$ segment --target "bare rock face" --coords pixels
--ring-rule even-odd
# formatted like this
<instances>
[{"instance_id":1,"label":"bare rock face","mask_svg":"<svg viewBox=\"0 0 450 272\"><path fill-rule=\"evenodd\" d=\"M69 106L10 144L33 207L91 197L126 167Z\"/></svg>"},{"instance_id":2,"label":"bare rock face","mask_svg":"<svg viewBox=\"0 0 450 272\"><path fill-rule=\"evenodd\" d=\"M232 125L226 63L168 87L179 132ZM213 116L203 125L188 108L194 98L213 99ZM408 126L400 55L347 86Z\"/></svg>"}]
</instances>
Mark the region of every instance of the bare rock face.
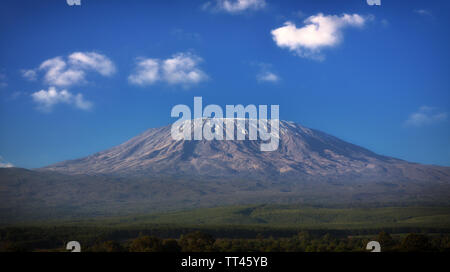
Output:
<instances>
[{"instance_id":1,"label":"bare rock face","mask_svg":"<svg viewBox=\"0 0 450 272\"><path fill-rule=\"evenodd\" d=\"M267 152L260 151L261 140L211 140L173 140L171 136L171 126L150 129L120 145L84 158L61 162L42 169L69 174L108 174L130 176L160 176L191 177L271 179L277 181L318 178L328 180L356 179L363 181L404 181L409 180L450 182L450 168L446 167L423 165L380 155L317 130L307 128L295 123L286 121L280 121L279 130L279 145L277 151ZM249 127L248 120L243 131L248 134Z\"/></svg>"}]
</instances>

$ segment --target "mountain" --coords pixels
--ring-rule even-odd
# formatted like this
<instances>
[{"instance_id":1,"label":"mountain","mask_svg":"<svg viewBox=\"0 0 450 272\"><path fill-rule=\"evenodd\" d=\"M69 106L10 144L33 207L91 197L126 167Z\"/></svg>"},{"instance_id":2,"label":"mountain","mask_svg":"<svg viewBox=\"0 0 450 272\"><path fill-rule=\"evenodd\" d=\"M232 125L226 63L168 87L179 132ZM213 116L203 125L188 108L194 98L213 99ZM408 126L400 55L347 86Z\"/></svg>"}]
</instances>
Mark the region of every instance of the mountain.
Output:
<instances>
[{"instance_id":1,"label":"mountain","mask_svg":"<svg viewBox=\"0 0 450 272\"><path fill-rule=\"evenodd\" d=\"M226 205L257 204L280 204L317 205L330 207L372 205L380 206L405 205L450 205L450 167L424 165L380 155L317 130L307 128L291 122L281 121L279 128L279 148L274 152L260 152L261 141L239 140L228 141L186 140L173 140L171 136L171 126L150 129L120 145L84 158L66 161L38 169L0 168L0 224L23 221L71 218L83 218L114 215L146 214L154 212ZM248 134L248 123L245 128L238 128Z\"/></svg>"},{"instance_id":2,"label":"mountain","mask_svg":"<svg viewBox=\"0 0 450 272\"><path fill-rule=\"evenodd\" d=\"M62 162L41 169L68 174L107 174L131 176L143 175L148 176L196 177L228 179L234 178L268 179L282 181L303 178L321 178L337 180L348 179L358 179L362 181L402 181L407 180L430 181L443 181L450 182L450 168L412 163L390 157L379 155L364 148L348 143L328 134L287 121L280 121L279 130L279 145L277 151L267 152L260 151L261 141L239 140L227 141L209 140L173 140L171 136L171 126L150 129L120 145L84 158ZM250 124L247 119L244 131L248 136ZM231 120L239 128L238 120Z\"/></svg>"}]
</instances>

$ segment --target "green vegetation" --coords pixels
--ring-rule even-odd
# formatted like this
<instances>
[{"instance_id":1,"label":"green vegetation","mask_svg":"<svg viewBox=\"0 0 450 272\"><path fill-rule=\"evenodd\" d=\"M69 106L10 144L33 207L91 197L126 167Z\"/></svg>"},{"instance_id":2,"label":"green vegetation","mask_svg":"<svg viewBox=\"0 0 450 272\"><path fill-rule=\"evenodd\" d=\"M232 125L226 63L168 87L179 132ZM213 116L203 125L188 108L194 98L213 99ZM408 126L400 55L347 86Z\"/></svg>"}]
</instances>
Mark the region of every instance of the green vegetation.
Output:
<instances>
[{"instance_id":1,"label":"green vegetation","mask_svg":"<svg viewBox=\"0 0 450 272\"><path fill-rule=\"evenodd\" d=\"M86 226L96 226L123 227L149 225L166 225L182 227L191 226L195 227L202 226L255 226L277 228L339 229L343 230L348 229L402 228L431 228L450 229L450 207L378 207L356 208L325 208L294 205L248 205L246 206L230 206L211 208L195 209L191 210L120 217L100 218L87 220L67 221L47 221L45 225Z\"/></svg>"},{"instance_id":2,"label":"green vegetation","mask_svg":"<svg viewBox=\"0 0 450 272\"><path fill-rule=\"evenodd\" d=\"M153 214L80 220L35 222L0 228L0 251L65 251L65 245L68 241L75 240L80 242L84 251L120 252L125 251L162 251L169 252L190 251L350 251L365 251L365 246L369 240L379 240L384 251L445 251L450 249L450 207L385 207L333 208L307 207L299 205L249 205L245 206L230 206Z\"/></svg>"},{"instance_id":3,"label":"green vegetation","mask_svg":"<svg viewBox=\"0 0 450 272\"><path fill-rule=\"evenodd\" d=\"M378 218L369 223L378 223L381 216L382 225L390 223L395 226L398 220L405 224L420 225L429 223L433 226L437 223L448 224L447 211L436 206L450 207L450 185L409 181L398 181L396 186L389 182L359 182L351 179L334 182L323 180L294 179L277 182L269 177L262 179L202 179L183 177L160 177L134 176L130 177L98 175L93 176L79 175L65 175L53 172L3 168L0 172L0 226L15 225L19 223L55 220L91 220L98 221L99 217L125 217L126 224L132 223L134 215L142 214L136 218L140 222L160 222L188 224L265 224L297 225L308 226L336 224L332 228L344 226L348 222L352 222L351 227L365 226L366 222L371 221L363 207L367 207L372 214ZM387 207L411 207L405 214L418 221L413 222L402 216L405 210ZM388 222L383 217L384 213L394 221ZM244 205L252 205L249 212ZM256 206L259 204L270 204L266 206ZM180 213L181 209L191 209ZM387 210L373 209L383 207ZM319 207L332 209L322 209L318 212Z\"/></svg>"}]
</instances>

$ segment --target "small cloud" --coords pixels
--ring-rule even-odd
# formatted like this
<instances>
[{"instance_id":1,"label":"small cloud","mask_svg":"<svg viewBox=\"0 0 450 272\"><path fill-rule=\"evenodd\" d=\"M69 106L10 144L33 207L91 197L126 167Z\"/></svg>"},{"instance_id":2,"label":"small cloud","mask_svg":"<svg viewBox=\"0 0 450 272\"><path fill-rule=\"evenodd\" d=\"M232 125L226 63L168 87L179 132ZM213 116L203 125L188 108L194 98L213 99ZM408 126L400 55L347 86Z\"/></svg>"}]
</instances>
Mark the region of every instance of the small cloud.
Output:
<instances>
[{"instance_id":1,"label":"small cloud","mask_svg":"<svg viewBox=\"0 0 450 272\"><path fill-rule=\"evenodd\" d=\"M140 86L150 85L154 83L159 80L160 80L159 61L158 59L150 59L152 58L147 59L139 58L136 63L135 72L128 77L129 82L136 85L142 85Z\"/></svg>"},{"instance_id":2,"label":"small cloud","mask_svg":"<svg viewBox=\"0 0 450 272\"><path fill-rule=\"evenodd\" d=\"M416 112L411 114L407 120L405 121L405 125L407 126L420 127L437 123L442 122L447 120L448 114L445 112L438 111L438 109L434 107L425 106L421 106Z\"/></svg>"},{"instance_id":3,"label":"small cloud","mask_svg":"<svg viewBox=\"0 0 450 272\"><path fill-rule=\"evenodd\" d=\"M320 53L323 48L336 46L342 39L342 30L346 27L362 27L369 20L373 19L373 16L364 17L358 14L343 14L342 16L332 15L324 15L320 13L304 20L304 26L298 28L293 22L288 21L282 26L271 31L272 37L276 44L281 48L286 48L301 57L323 60L324 56Z\"/></svg>"},{"instance_id":4,"label":"small cloud","mask_svg":"<svg viewBox=\"0 0 450 272\"><path fill-rule=\"evenodd\" d=\"M79 93L75 95L73 99L74 99L73 104L78 108L84 110L89 110L92 108L93 104L92 102L85 100L82 94L80 93Z\"/></svg>"},{"instance_id":5,"label":"small cloud","mask_svg":"<svg viewBox=\"0 0 450 272\"><path fill-rule=\"evenodd\" d=\"M23 77L29 80L34 80L38 77L38 72L44 72L44 81L51 86L68 87L72 85L78 84L86 82L86 76L88 71L94 71L104 76L111 76L116 70L115 66L111 60L104 55L94 52L74 52L66 58L60 57L56 57L43 61L37 69L27 69L21 70Z\"/></svg>"},{"instance_id":6,"label":"small cloud","mask_svg":"<svg viewBox=\"0 0 450 272\"><path fill-rule=\"evenodd\" d=\"M68 86L73 85L79 83L85 82L85 72L80 69L75 69L68 66L65 60L60 57L56 57L45 61L39 66L39 70L46 72L44 78L47 84L57 86Z\"/></svg>"},{"instance_id":7,"label":"small cloud","mask_svg":"<svg viewBox=\"0 0 450 272\"><path fill-rule=\"evenodd\" d=\"M204 3L202 6L203 11L204 10L219 11L223 11L232 14L236 14L251 10L258 10L264 8L266 4L265 0L217 0L214 2L212 1Z\"/></svg>"},{"instance_id":8,"label":"small cloud","mask_svg":"<svg viewBox=\"0 0 450 272\"><path fill-rule=\"evenodd\" d=\"M10 163L4 162L0 162L0 168L10 168L14 167L14 165Z\"/></svg>"},{"instance_id":9,"label":"small cloud","mask_svg":"<svg viewBox=\"0 0 450 272\"><path fill-rule=\"evenodd\" d=\"M99 73L104 76L110 76L115 73L116 70L115 66L111 60L105 56L94 52L75 52L68 56L70 65L76 69L89 70L93 70Z\"/></svg>"},{"instance_id":10,"label":"small cloud","mask_svg":"<svg viewBox=\"0 0 450 272\"><path fill-rule=\"evenodd\" d=\"M267 63L259 62L252 62L251 65L259 67L259 71L260 70L256 77L259 82L266 82L275 83L279 81L281 79L280 78L277 74L272 71L272 65Z\"/></svg>"},{"instance_id":11,"label":"small cloud","mask_svg":"<svg viewBox=\"0 0 450 272\"><path fill-rule=\"evenodd\" d=\"M151 58L139 58L137 61L135 70L128 78L129 82L132 84L144 86L153 84L159 81L164 82L170 85L180 85L184 87L188 87L199 83L206 80L208 77L198 66L202 59L194 54L188 53L177 53L170 58L163 60Z\"/></svg>"},{"instance_id":12,"label":"small cloud","mask_svg":"<svg viewBox=\"0 0 450 272\"><path fill-rule=\"evenodd\" d=\"M11 100L15 100L22 96L24 93L20 91L16 91L12 92L9 99Z\"/></svg>"},{"instance_id":13,"label":"small cloud","mask_svg":"<svg viewBox=\"0 0 450 272\"><path fill-rule=\"evenodd\" d=\"M0 168L10 168L14 167L14 165L4 160L4 159L1 155L0 157Z\"/></svg>"},{"instance_id":14,"label":"small cloud","mask_svg":"<svg viewBox=\"0 0 450 272\"><path fill-rule=\"evenodd\" d=\"M27 70L26 69L22 69L21 72L22 76L26 79L30 81L35 81L37 78L37 73L35 69L31 69Z\"/></svg>"},{"instance_id":15,"label":"small cloud","mask_svg":"<svg viewBox=\"0 0 450 272\"><path fill-rule=\"evenodd\" d=\"M201 41L201 35L197 33L193 32L188 32L184 30L179 28L176 28L171 31L172 36L180 40L186 40L197 41Z\"/></svg>"},{"instance_id":16,"label":"small cloud","mask_svg":"<svg viewBox=\"0 0 450 272\"><path fill-rule=\"evenodd\" d=\"M201 58L192 54L179 53L174 55L170 58L163 61L162 66L163 76L165 80L170 84L195 84L208 79L205 73L197 67L202 60Z\"/></svg>"},{"instance_id":17,"label":"small cloud","mask_svg":"<svg viewBox=\"0 0 450 272\"><path fill-rule=\"evenodd\" d=\"M51 112L54 106L58 104L67 104L74 105L77 109L87 110L91 109L93 104L91 102L87 101L83 98L83 95L79 93L75 95L66 90L58 91L55 87L51 87L47 90L41 90L37 92L31 94L33 101L38 104L38 109L44 112Z\"/></svg>"},{"instance_id":18,"label":"small cloud","mask_svg":"<svg viewBox=\"0 0 450 272\"><path fill-rule=\"evenodd\" d=\"M306 13L302 12L304 11L298 10L300 11L293 12L293 15L298 18L300 19L306 17Z\"/></svg>"},{"instance_id":19,"label":"small cloud","mask_svg":"<svg viewBox=\"0 0 450 272\"><path fill-rule=\"evenodd\" d=\"M270 82L274 83L279 81L279 77L275 74L271 72L264 72L260 74L259 73L257 77L258 81L263 82Z\"/></svg>"},{"instance_id":20,"label":"small cloud","mask_svg":"<svg viewBox=\"0 0 450 272\"><path fill-rule=\"evenodd\" d=\"M5 74L1 73L0 74L0 88L4 88L8 86L7 82L6 81L7 78Z\"/></svg>"},{"instance_id":21,"label":"small cloud","mask_svg":"<svg viewBox=\"0 0 450 272\"><path fill-rule=\"evenodd\" d=\"M390 24L388 20L386 19L382 19L381 21L381 25L384 27L388 27Z\"/></svg>"},{"instance_id":22,"label":"small cloud","mask_svg":"<svg viewBox=\"0 0 450 272\"><path fill-rule=\"evenodd\" d=\"M413 12L419 15L424 16L433 17L433 15L431 11L426 9L415 9L417 10L413 10Z\"/></svg>"}]
</instances>

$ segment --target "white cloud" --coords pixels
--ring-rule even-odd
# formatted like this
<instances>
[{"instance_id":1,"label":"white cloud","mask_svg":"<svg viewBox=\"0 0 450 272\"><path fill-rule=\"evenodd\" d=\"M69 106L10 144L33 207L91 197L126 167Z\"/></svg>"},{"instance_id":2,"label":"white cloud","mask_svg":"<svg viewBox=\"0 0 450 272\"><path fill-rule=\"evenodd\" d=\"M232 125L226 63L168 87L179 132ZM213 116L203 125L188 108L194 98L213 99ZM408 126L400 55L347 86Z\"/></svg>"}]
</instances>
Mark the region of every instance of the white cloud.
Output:
<instances>
[{"instance_id":1,"label":"white cloud","mask_svg":"<svg viewBox=\"0 0 450 272\"><path fill-rule=\"evenodd\" d=\"M431 11L424 9L417 9L412 12L414 12L422 16L428 16L432 17L433 15Z\"/></svg>"},{"instance_id":2,"label":"white cloud","mask_svg":"<svg viewBox=\"0 0 450 272\"><path fill-rule=\"evenodd\" d=\"M44 72L44 81L48 84L52 86L68 87L69 86L86 82L86 76L88 71L95 71L104 76L111 76L116 70L115 66L111 60L105 56L94 52L74 52L66 58L61 57L57 57L46 60L36 69L22 70L22 76L29 80L33 80L37 78L38 72Z\"/></svg>"},{"instance_id":3,"label":"white cloud","mask_svg":"<svg viewBox=\"0 0 450 272\"><path fill-rule=\"evenodd\" d=\"M113 75L116 69L114 65L110 59L103 55L93 52L74 52L69 57L69 61L75 68L86 69L91 69L98 72L104 76L108 76Z\"/></svg>"},{"instance_id":4,"label":"white cloud","mask_svg":"<svg viewBox=\"0 0 450 272\"><path fill-rule=\"evenodd\" d=\"M32 98L38 105L39 109L45 112L50 112L56 104L69 104L73 105L78 108L84 110L88 110L92 107L92 103L88 101L84 100L83 95L79 93L75 95L66 90L58 91L55 87L51 87L47 90L41 90L37 92L31 94Z\"/></svg>"},{"instance_id":5,"label":"white cloud","mask_svg":"<svg viewBox=\"0 0 450 272\"><path fill-rule=\"evenodd\" d=\"M49 110L51 110L54 105L60 103L67 103L67 104L71 103L73 97L71 93L66 90L57 91L55 87L50 87L48 91L44 90L39 90L41 91L36 92L31 95L34 101L40 105L42 109Z\"/></svg>"},{"instance_id":6,"label":"white cloud","mask_svg":"<svg viewBox=\"0 0 450 272\"><path fill-rule=\"evenodd\" d=\"M259 73L257 77L258 81L263 82L270 82L274 83L279 81L279 76L271 72L266 71L266 72Z\"/></svg>"},{"instance_id":7,"label":"white cloud","mask_svg":"<svg viewBox=\"0 0 450 272\"><path fill-rule=\"evenodd\" d=\"M195 84L208 79L205 73L197 67L202 60L201 58L192 54L180 53L174 55L170 58L163 61L162 66L163 76L166 81L170 84Z\"/></svg>"},{"instance_id":8,"label":"white cloud","mask_svg":"<svg viewBox=\"0 0 450 272\"><path fill-rule=\"evenodd\" d=\"M256 10L264 8L266 4L265 0L215 0L216 4L215 5L211 2L207 2L203 5L203 9L209 9L215 11L223 11L234 14L242 12L248 10Z\"/></svg>"},{"instance_id":9,"label":"white cloud","mask_svg":"<svg viewBox=\"0 0 450 272\"><path fill-rule=\"evenodd\" d=\"M23 69L22 71L21 69L21 73L24 78L30 81L33 81L37 79L37 74L36 70L32 69L26 70L27 69Z\"/></svg>"},{"instance_id":10,"label":"white cloud","mask_svg":"<svg viewBox=\"0 0 450 272\"><path fill-rule=\"evenodd\" d=\"M155 59L139 59L136 64L135 72L128 77L130 83L138 85L149 85L154 83L160 79L159 64L159 60Z\"/></svg>"},{"instance_id":11,"label":"white cloud","mask_svg":"<svg viewBox=\"0 0 450 272\"><path fill-rule=\"evenodd\" d=\"M14 167L14 165L10 163L4 162L0 162L0 168L10 168Z\"/></svg>"},{"instance_id":12,"label":"white cloud","mask_svg":"<svg viewBox=\"0 0 450 272\"><path fill-rule=\"evenodd\" d=\"M74 84L81 83L85 81L85 72L80 69L76 69L72 67L68 67L67 63L60 57L56 57L45 61L40 65L39 70L42 70L46 72L45 76L45 80L47 84L58 86L69 86Z\"/></svg>"},{"instance_id":13,"label":"white cloud","mask_svg":"<svg viewBox=\"0 0 450 272\"><path fill-rule=\"evenodd\" d=\"M272 70L272 65L269 63L259 62L255 61L257 62L250 62L250 66L255 66L259 68L259 72L256 75L256 79L260 82L266 82L275 83L279 81L280 81L280 77Z\"/></svg>"},{"instance_id":14,"label":"white cloud","mask_svg":"<svg viewBox=\"0 0 450 272\"><path fill-rule=\"evenodd\" d=\"M0 168L9 168L14 167L14 165L4 160L2 156L0 156Z\"/></svg>"},{"instance_id":15,"label":"white cloud","mask_svg":"<svg viewBox=\"0 0 450 272\"><path fill-rule=\"evenodd\" d=\"M275 42L279 47L288 49L301 57L307 57L320 60L324 58L320 53L321 50L326 47L332 47L338 44L342 39L342 29L349 26L356 27L362 27L368 19L358 14L343 14L342 16L332 15L324 15L320 13L304 20L305 26L299 28L293 23L289 21L284 24L285 25L271 31L272 37Z\"/></svg>"},{"instance_id":16,"label":"white cloud","mask_svg":"<svg viewBox=\"0 0 450 272\"><path fill-rule=\"evenodd\" d=\"M164 82L173 85L180 85L187 87L205 81L208 77L198 66L202 59L195 55L188 53L178 53L167 59L163 60L149 58L145 59L142 58L137 60L135 71L128 78L130 83L143 86L150 85L158 81Z\"/></svg>"},{"instance_id":17,"label":"white cloud","mask_svg":"<svg viewBox=\"0 0 450 272\"><path fill-rule=\"evenodd\" d=\"M79 109L88 110L92 108L93 103L84 99L81 93L74 94L68 91L68 88L74 85L86 82L86 76L92 72L96 72L103 76L111 76L117 71L114 64L107 56L94 52L74 52L65 57L60 56L45 60L36 69L27 69L21 70L22 76L29 80L36 80L40 74L43 74L43 81L50 86L48 90L44 89L31 94L33 101L37 104L39 109L46 112L50 112L56 104L69 104ZM57 90L58 87L66 88L62 90ZM22 93L18 92L16 98Z\"/></svg>"},{"instance_id":18,"label":"white cloud","mask_svg":"<svg viewBox=\"0 0 450 272\"><path fill-rule=\"evenodd\" d=\"M433 124L447 120L448 114L445 112L441 112L436 109L437 108L426 106L422 106L416 112L411 114L407 120L405 121L405 125L410 126L419 127Z\"/></svg>"},{"instance_id":19,"label":"white cloud","mask_svg":"<svg viewBox=\"0 0 450 272\"><path fill-rule=\"evenodd\" d=\"M6 81L7 78L5 74L1 73L0 74L0 88L7 87L8 85Z\"/></svg>"},{"instance_id":20,"label":"white cloud","mask_svg":"<svg viewBox=\"0 0 450 272\"><path fill-rule=\"evenodd\" d=\"M73 102L76 107L83 110L88 110L92 108L93 104L92 102L85 100L82 94L80 93L78 93L78 94L74 96L74 102Z\"/></svg>"}]
</instances>

